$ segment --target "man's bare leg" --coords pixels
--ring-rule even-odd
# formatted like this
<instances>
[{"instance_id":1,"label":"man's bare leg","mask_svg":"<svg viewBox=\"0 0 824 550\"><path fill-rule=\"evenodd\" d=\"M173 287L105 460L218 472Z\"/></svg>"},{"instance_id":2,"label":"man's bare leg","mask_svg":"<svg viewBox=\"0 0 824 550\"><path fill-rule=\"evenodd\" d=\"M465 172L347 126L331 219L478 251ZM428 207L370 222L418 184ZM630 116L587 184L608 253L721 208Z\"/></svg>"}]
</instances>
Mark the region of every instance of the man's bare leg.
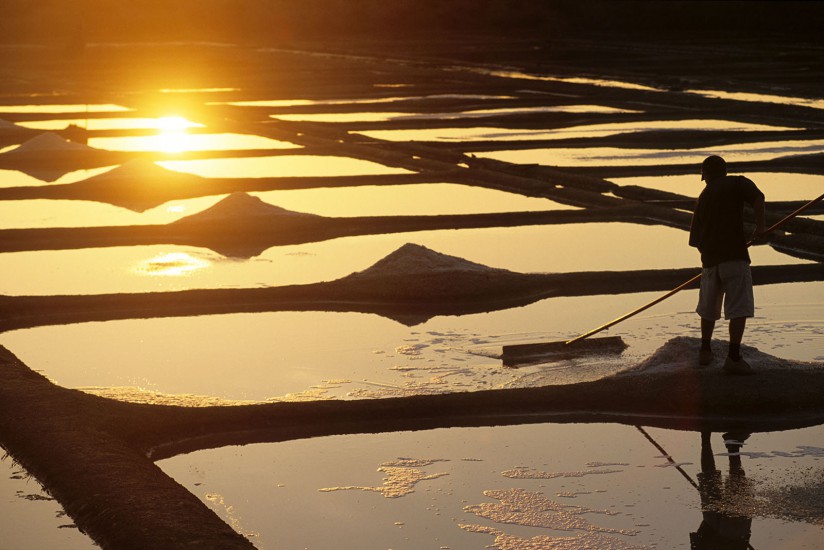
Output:
<instances>
[{"instance_id":1,"label":"man's bare leg","mask_svg":"<svg viewBox=\"0 0 824 550\"><path fill-rule=\"evenodd\" d=\"M711 341L715 323L715 319L706 319L702 317L701 320L701 348L699 354L699 366L705 366L711 363L713 356L711 348Z\"/></svg>"},{"instance_id":2,"label":"man's bare leg","mask_svg":"<svg viewBox=\"0 0 824 550\"><path fill-rule=\"evenodd\" d=\"M747 318L744 317L731 319L729 323L729 350L728 354L734 361L739 361L741 358L740 348L746 325Z\"/></svg>"}]
</instances>

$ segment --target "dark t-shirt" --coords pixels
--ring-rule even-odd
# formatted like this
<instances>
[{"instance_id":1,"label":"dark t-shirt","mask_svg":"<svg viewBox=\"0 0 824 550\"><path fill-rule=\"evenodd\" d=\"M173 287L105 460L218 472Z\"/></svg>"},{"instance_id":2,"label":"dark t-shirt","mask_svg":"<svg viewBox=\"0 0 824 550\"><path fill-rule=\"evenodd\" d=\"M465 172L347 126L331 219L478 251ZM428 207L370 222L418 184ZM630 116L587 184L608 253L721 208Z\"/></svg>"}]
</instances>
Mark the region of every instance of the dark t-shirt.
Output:
<instances>
[{"instance_id":1,"label":"dark t-shirt","mask_svg":"<svg viewBox=\"0 0 824 550\"><path fill-rule=\"evenodd\" d=\"M743 207L745 203L752 204L759 198L764 198L763 194L750 179L742 176L726 176L708 181L697 202L693 216L690 232L689 245L699 249L703 267L711 267L725 261L742 260L750 262L743 225Z\"/></svg>"}]
</instances>

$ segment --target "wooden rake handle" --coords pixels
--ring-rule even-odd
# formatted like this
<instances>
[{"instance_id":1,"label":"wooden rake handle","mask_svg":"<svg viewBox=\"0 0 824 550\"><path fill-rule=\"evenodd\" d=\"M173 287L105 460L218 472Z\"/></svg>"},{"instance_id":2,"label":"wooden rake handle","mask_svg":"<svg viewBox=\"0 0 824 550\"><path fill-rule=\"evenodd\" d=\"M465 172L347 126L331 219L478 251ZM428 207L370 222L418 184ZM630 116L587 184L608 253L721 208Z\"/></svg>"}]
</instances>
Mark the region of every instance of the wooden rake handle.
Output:
<instances>
[{"instance_id":1,"label":"wooden rake handle","mask_svg":"<svg viewBox=\"0 0 824 550\"><path fill-rule=\"evenodd\" d=\"M700 279L701 273L698 274L660 297L642 306L607 323L578 336L565 342L566 345L570 345L609 328L667 299ZM824 193L818 197L807 203L771 226L763 234L767 234L775 230L824 199ZM753 244L752 240L747 243L748 247Z\"/></svg>"}]
</instances>

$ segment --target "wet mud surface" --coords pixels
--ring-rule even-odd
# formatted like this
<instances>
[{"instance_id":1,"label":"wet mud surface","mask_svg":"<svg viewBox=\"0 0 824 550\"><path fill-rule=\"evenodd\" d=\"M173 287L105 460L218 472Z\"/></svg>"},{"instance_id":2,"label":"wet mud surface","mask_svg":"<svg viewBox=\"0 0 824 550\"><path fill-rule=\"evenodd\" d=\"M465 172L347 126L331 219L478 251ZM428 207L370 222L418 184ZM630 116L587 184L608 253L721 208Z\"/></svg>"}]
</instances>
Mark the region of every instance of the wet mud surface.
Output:
<instances>
[{"instance_id":1,"label":"wet mud surface","mask_svg":"<svg viewBox=\"0 0 824 550\"><path fill-rule=\"evenodd\" d=\"M697 340L679 338L667 342L647 360L614 377L575 385L380 399L187 408L119 402L56 386L17 359L12 351L0 348L0 442L63 506L80 529L105 548L249 548L253 545L156 466L153 461L198 449L256 442L272 442L323 435L542 422L620 422L691 430L786 429L823 423L821 363L800 363L749 350L756 358L758 375L742 379L725 376L719 369L694 369ZM199 245L232 257L250 258L273 246L361 235L429 230L614 221L688 229L692 197L611 183L608 178L696 173L695 164L561 167L511 164L475 156L496 143L387 142L358 132L444 126L437 119L325 123L278 120L277 109L241 106L204 93L180 96L179 104L212 131L254 134L298 145L299 150L206 151L176 154L73 150L45 155L0 153L0 169L59 173L138 160L186 160L293 155L334 155L370 161L410 172L380 176L312 178L204 178L156 171L110 180L0 189L0 200L61 199L102 201L139 211L175 199L266 190L437 182L460 183L550 199L581 210L441 216L330 218L263 209L254 215L186 219L163 226L0 230L0 252L48 250L164 243ZM824 110L801 106L707 98L683 91L696 83L728 90L759 91L757 76L768 72L799 96L816 94L822 67L799 45L797 58L764 56L761 46L718 43L715 48L671 47L665 51L572 41L554 44L551 54L520 42L504 50L475 43L454 45L445 61L441 44L419 44L391 58L364 45L314 45L314 55L293 51L224 51L219 62L236 87L232 101L255 100L275 89L282 98L375 99L375 103L348 106L353 111L395 111L399 105L379 101L398 94L395 84L412 87L420 99L399 106L411 112L448 112L473 106L521 108L545 104L597 104L636 112L515 114L448 120L448 127L485 126L544 130L591 123L717 118L794 128L790 133L701 131L644 132L579 141L526 141L510 148L596 146L685 148L764 139L815 140L824 135ZM426 269L410 272L407 254L388 258L371 269L328 283L256 289L212 289L181 292L79 296L0 296L0 330L85 321L235 312L313 310L375 312L411 325L432 316L508 308L548 297L667 290L695 274L692 270L651 270L557 274L528 274L492 269L426 250L407 249ZM758 284L823 280L824 221L796 218L773 237L769 245L791 257L787 266L754 266ZM150 114L157 94L135 85L136 80L98 82L93 93L66 92L52 101L121 103ZM24 57L6 68L29 62L58 82L74 79L81 89L119 62L122 52L106 51L76 71ZM736 163L737 171L823 173L824 153ZM16 79L3 90L2 104L18 104L45 84L34 73L30 79ZM653 87L628 90L576 81L534 78L544 74L612 78ZM28 129L0 127L0 145L20 145L35 135ZM768 223L774 223L804 202L790 201L770 205ZM661 67L676 62L684 68L679 78L661 77ZM705 63L721 52L729 59L724 72ZM319 103L289 111L321 114L331 109ZM468 100L449 96L469 92L498 99ZM121 131L87 131L88 138L121 135ZM11 122L33 118L2 111L2 118ZM276 74L262 69L276 62L283 69ZM518 495L495 494L496 499L507 502ZM159 66L158 74L170 74L172 66Z\"/></svg>"}]
</instances>

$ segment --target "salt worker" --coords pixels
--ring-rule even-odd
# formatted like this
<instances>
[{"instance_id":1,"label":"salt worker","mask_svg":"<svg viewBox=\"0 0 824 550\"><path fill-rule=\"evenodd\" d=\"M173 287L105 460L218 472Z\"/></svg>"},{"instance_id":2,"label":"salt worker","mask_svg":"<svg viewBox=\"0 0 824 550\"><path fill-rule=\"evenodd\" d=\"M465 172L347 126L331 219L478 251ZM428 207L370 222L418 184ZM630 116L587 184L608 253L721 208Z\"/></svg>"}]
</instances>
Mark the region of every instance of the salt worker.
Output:
<instances>
[{"instance_id":1,"label":"salt worker","mask_svg":"<svg viewBox=\"0 0 824 550\"><path fill-rule=\"evenodd\" d=\"M701 347L699 353L699 366L709 365L713 360L711 341L716 321L720 319L723 301L725 319L729 321L729 349L722 368L727 374L742 375L754 374L752 368L741 356L741 344L747 319L754 316L754 300L748 241L745 235L743 216L744 205L749 203L755 214L755 230L750 240L754 244L765 243L765 198L754 182L744 176L727 174L727 163L722 157L713 155L703 160L701 172L705 186L696 203L690 230L689 244L700 251L702 270L697 312L701 319Z\"/></svg>"}]
</instances>

